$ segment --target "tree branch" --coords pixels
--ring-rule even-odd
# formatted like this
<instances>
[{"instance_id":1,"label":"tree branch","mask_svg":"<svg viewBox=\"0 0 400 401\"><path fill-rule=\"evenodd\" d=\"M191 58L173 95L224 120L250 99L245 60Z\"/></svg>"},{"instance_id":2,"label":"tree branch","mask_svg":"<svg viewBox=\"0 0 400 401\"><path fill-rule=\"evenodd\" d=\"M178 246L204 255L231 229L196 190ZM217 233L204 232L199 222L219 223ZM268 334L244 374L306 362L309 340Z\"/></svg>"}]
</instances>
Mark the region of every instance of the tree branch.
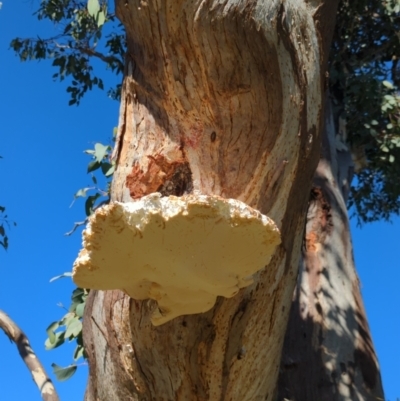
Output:
<instances>
[{"instance_id":1,"label":"tree branch","mask_svg":"<svg viewBox=\"0 0 400 401\"><path fill-rule=\"evenodd\" d=\"M105 55L90 48L76 47L77 50L84 54L94 57L98 58L104 62L108 64L111 64L116 63L121 71L123 71L124 67L124 65L121 61L121 60L116 57L112 56L105 56Z\"/></svg>"},{"instance_id":2,"label":"tree branch","mask_svg":"<svg viewBox=\"0 0 400 401\"><path fill-rule=\"evenodd\" d=\"M0 327L5 333L10 340L16 344L20 355L32 375L34 381L38 387L44 401L59 401L59 397L55 389L51 380L46 373L44 368L31 347L28 338L24 333L6 313L0 310Z\"/></svg>"},{"instance_id":3,"label":"tree branch","mask_svg":"<svg viewBox=\"0 0 400 401\"><path fill-rule=\"evenodd\" d=\"M76 230L79 227L88 223L89 221L89 217L91 216L87 216L84 221L76 222L74 223L74 227L68 232L63 235L68 236L69 236L73 234ZM109 204L110 200L110 198L108 198L108 199L101 202L92 209L93 211L93 212L99 208L104 205ZM73 203L75 201L74 199ZM73 202L71 205L72 206Z\"/></svg>"},{"instance_id":4,"label":"tree branch","mask_svg":"<svg viewBox=\"0 0 400 401\"><path fill-rule=\"evenodd\" d=\"M75 222L74 225L74 227L68 232L63 235L67 236L70 236L75 232L77 228L88 223L88 217L84 220L79 222Z\"/></svg>"}]
</instances>

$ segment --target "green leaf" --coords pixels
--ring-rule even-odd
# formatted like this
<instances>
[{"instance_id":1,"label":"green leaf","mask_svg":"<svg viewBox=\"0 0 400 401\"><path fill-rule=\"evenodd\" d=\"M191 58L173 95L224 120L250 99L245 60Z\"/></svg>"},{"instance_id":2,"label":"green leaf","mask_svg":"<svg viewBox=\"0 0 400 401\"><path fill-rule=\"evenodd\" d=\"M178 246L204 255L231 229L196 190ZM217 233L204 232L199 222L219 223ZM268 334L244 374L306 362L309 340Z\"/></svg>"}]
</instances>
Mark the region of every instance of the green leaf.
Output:
<instances>
[{"instance_id":1,"label":"green leaf","mask_svg":"<svg viewBox=\"0 0 400 401\"><path fill-rule=\"evenodd\" d=\"M381 83L385 86L385 87L389 89L393 89L394 88L392 83L390 83L390 82L386 80Z\"/></svg>"},{"instance_id":2,"label":"green leaf","mask_svg":"<svg viewBox=\"0 0 400 401\"><path fill-rule=\"evenodd\" d=\"M50 339L46 339L45 344L45 349L47 350L51 350L56 348L61 345L65 342L65 333L66 332L63 331L55 333L55 340L54 342L50 342Z\"/></svg>"},{"instance_id":3,"label":"green leaf","mask_svg":"<svg viewBox=\"0 0 400 401\"><path fill-rule=\"evenodd\" d=\"M60 325L58 321L52 323L47 327L46 331L48 335L50 343L53 344L55 343L56 339L55 331Z\"/></svg>"},{"instance_id":4,"label":"green leaf","mask_svg":"<svg viewBox=\"0 0 400 401\"><path fill-rule=\"evenodd\" d=\"M0 241L0 245L3 246L3 247L6 251L8 248L8 237L6 236L5 235L3 241Z\"/></svg>"},{"instance_id":5,"label":"green leaf","mask_svg":"<svg viewBox=\"0 0 400 401\"><path fill-rule=\"evenodd\" d=\"M67 327L73 319L77 318L76 317L75 313L67 312L69 313L65 314L60 323L60 325L66 326Z\"/></svg>"},{"instance_id":6,"label":"green leaf","mask_svg":"<svg viewBox=\"0 0 400 401\"><path fill-rule=\"evenodd\" d=\"M86 197L87 195L87 191L91 188L83 188L79 190L74 194L74 198L82 197Z\"/></svg>"},{"instance_id":7,"label":"green leaf","mask_svg":"<svg viewBox=\"0 0 400 401\"><path fill-rule=\"evenodd\" d=\"M91 16L95 18L100 10L100 5L98 0L88 0L87 8L90 16Z\"/></svg>"},{"instance_id":8,"label":"green leaf","mask_svg":"<svg viewBox=\"0 0 400 401\"><path fill-rule=\"evenodd\" d=\"M98 28L99 28L103 25L104 25L106 19L106 15L104 11L102 9L97 15L96 21L97 23Z\"/></svg>"},{"instance_id":9,"label":"green leaf","mask_svg":"<svg viewBox=\"0 0 400 401\"><path fill-rule=\"evenodd\" d=\"M74 301L78 300L80 301L85 294L85 293L84 289L77 287L73 292L71 298Z\"/></svg>"},{"instance_id":10,"label":"green leaf","mask_svg":"<svg viewBox=\"0 0 400 401\"><path fill-rule=\"evenodd\" d=\"M53 369L53 373L57 376L56 377L59 381L63 381L67 380L71 377L73 376L77 369L77 365L74 364L66 367L60 367L54 363L51 365Z\"/></svg>"},{"instance_id":11,"label":"green leaf","mask_svg":"<svg viewBox=\"0 0 400 401\"><path fill-rule=\"evenodd\" d=\"M96 160L92 160L94 161L91 161L88 165L87 173L94 171L100 168L101 164Z\"/></svg>"},{"instance_id":12,"label":"green leaf","mask_svg":"<svg viewBox=\"0 0 400 401\"><path fill-rule=\"evenodd\" d=\"M93 212L93 208L96 201L101 195L99 193L95 193L97 194L88 197L85 203L85 211L87 216L90 216Z\"/></svg>"},{"instance_id":13,"label":"green leaf","mask_svg":"<svg viewBox=\"0 0 400 401\"><path fill-rule=\"evenodd\" d=\"M103 162L101 165L101 169L104 175L107 177L111 176L114 173L115 167L116 166L108 162Z\"/></svg>"},{"instance_id":14,"label":"green leaf","mask_svg":"<svg viewBox=\"0 0 400 401\"><path fill-rule=\"evenodd\" d=\"M113 164L110 168L105 174L106 177L108 177L112 175L113 175L113 174L115 170L115 164Z\"/></svg>"},{"instance_id":15,"label":"green leaf","mask_svg":"<svg viewBox=\"0 0 400 401\"><path fill-rule=\"evenodd\" d=\"M84 347L80 345L78 345L75 350L74 353L73 359L76 361L77 360L81 357L84 357Z\"/></svg>"},{"instance_id":16,"label":"green leaf","mask_svg":"<svg viewBox=\"0 0 400 401\"><path fill-rule=\"evenodd\" d=\"M75 310L75 314L76 313L78 317L83 317L85 305L85 302L78 304Z\"/></svg>"},{"instance_id":17,"label":"green leaf","mask_svg":"<svg viewBox=\"0 0 400 401\"><path fill-rule=\"evenodd\" d=\"M102 144L100 143L96 143L95 146L95 155L96 161L100 163L106 157L108 152L110 149L110 147Z\"/></svg>"},{"instance_id":18,"label":"green leaf","mask_svg":"<svg viewBox=\"0 0 400 401\"><path fill-rule=\"evenodd\" d=\"M70 272L66 272L58 276L56 276L50 279L50 282L52 282L61 278L70 277L72 276L72 273Z\"/></svg>"},{"instance_id":19,"label":"green leaf","mask_svg":"<svg viewBox=\"0 0 400 401\"><path fill-rule=\"evenodd\" d=\"M68 338L73 337L77 337L82 330L82 324L78 317L76 317L70 321L68 325L68 327L65 333L65 337Z\"/></svg>"},{"instance_id":20,"label":"green leaf","mask_svg":"<svg viewBox=\"0 0 400 401\"><path fill-rule=\"evenodd\" d=\"M69 311L74 314L75 314L75 313L77 306L81 304L81 301L76 301L72 302L69 308Z\"/></svg>"}]
</instances>

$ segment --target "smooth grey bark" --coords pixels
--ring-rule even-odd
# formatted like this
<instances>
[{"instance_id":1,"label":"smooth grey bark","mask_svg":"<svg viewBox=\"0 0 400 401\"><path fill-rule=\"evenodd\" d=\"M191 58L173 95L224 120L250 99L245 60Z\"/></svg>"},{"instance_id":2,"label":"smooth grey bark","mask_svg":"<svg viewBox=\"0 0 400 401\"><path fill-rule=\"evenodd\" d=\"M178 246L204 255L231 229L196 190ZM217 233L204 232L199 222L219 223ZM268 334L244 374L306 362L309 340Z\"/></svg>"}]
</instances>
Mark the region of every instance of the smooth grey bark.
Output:
<instances>
[{"instance_id":1,"label":"smooth grey bark","mask_svg":"<svg viewBox=\"0 0 400 401\"><path fill-rule=\"evenodd\" d=\"M335 126L333 114L328 102L325 112L325 127L321 158L313 180L301 261L299 267L299 274L284 345L279 382L279 400L287 399L293 401L372 401L384 399L379 366L373 345L360 291L360 286L354 263L348 214L346 204L354 169L351 153Z\"/></svg>"},{"instance_id":2,"label":"smooth grey bark","mask_svg":"<svg viewBox=\"0 0 400 401\"><path fill-rule=\"evenodd\" d=\"M269 265L254 277L255 282L231 299L220 298L214 308L207 313L180 317L159 327L153 327L150 322L151 311L156 307L154 301L135 301L120 291L91 291L85 308L84 341L91 371L85 401L168 400L228 400L253 401L274 399L281 351L297 273L309 192L319 153L324 100L326 63L337 1L197 0L116 0L116 11L126 29L128 50L117 140L113 157L117 164L112 186L112 200L128 202L153 192L177 196L194 191L241 200L271 217L281 230L282 242Z\"/></svg>"}]
</instances>

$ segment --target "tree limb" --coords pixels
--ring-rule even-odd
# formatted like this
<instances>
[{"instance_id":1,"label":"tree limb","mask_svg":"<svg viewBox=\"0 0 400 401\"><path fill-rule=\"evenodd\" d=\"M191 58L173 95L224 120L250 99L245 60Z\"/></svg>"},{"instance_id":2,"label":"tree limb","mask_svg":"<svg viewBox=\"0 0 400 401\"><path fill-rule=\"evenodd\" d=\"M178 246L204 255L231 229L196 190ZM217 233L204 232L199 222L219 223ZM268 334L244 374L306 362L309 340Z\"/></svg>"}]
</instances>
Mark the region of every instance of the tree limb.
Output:
<instances>
[{"instance_id":1,"label":"tree limb","mask_svg":"<svg viewBox=\"0 0 400 401\"><path fill-rule=\"evenodd\" d=\"M124 65L121 60L116 57L112 56L106 56L102 53L96 51L88 47L86 48L77 46L76 49L80 52L84 54L98 58L107 64L113 64L113 63L117 64L120 70L123 71L124 67Z\"/></svg>"},{"instance_id":2,"label":"tree limb","mask_svg":"<svg viewBox=\"0 0 400 401\"><path fill-rule=\"evenodd\" d=\"M59 397L55 389L51 380L46 373L44 368L31 347L28 339L26 335L6 313L0 310L0 327L5 333L10 340L16 344L20 355L32 375L34 381L38 387L44 401L59 401Z\"/></svg>"}]
</instances>

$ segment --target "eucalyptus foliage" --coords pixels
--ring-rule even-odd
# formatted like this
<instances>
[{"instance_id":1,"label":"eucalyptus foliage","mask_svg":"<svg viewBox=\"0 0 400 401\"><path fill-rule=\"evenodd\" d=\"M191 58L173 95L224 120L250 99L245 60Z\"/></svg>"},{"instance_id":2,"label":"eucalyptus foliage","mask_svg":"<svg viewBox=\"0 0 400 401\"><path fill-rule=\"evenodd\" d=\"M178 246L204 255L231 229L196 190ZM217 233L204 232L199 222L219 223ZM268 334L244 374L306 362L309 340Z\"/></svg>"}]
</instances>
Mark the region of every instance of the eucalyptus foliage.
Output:
<instances>
[{"instance_id":1,"label":"eucalyptus foliage","mask_svg":"<svg viewBox=\"0 0 400 401\"><path fill-rule=\"evenodd\" d=\"M45 349L51 350L56 348L68 341L76 341L76 346L73 356L74 362L65 368L52 363L53 371L59 381L63 381L69 379L76 371L78 367L76 361L80 358L86 359L86 355L84 351L82 332L82 319L87 297L89 293L88 289L77 288L72 292L71 301L72 301L67 313L58 321L51 323L46 330L48 337L45 342ZM74 196L74 200L81 198L85 198L85 207L86 219L80 223L76 223L73 229L65 235L70 235L74 232L76 228L87 223L90 215L94 212L97 207L109 202L109 191L110 179L114 171L115 164L109 161L112 149L111 145L104 145L100 143L96 143L93 149L86 150L85 153L91 156L91 160L88 165L87 172L91 174L91 178L93 186L83 188L77 191ZM65 277L72 277L71 273L67 272L50 280L51 282ZM104 182L107 188L103 190L97 183L101 180ZM100 170L102 177L96 177L95 172ZM114 135L116 131L114 128Z\"/></svg>"},{"instance_id":2,"label":"eucalyptus foliage","mask_svg":"<svg viewBox=\"0 0 400 401\"><path fill-rule=\"evenodd\" d=\"M52 365L54 374L55 374L58 380L63 381L71 377L75 372L78 366L75 362L81 357L86 358L83 345L82 326L82 319L87 296L90 291L80 288L76 288L73 292L71 298L71 304L66 314L61 319L50 324L46 330L48 337L45 342L45 347L48 351L56 348L68 341L76 341L76 347L73 355L74 363L66 367L61 367L53 363ZM59 278L67 276L67 274L65 274L56 278Z\"/></svg>"},{"instance_id":3,"label":"eucalyptus foliage","mask_svg":"<svg viewBox=\"0 0 400 401\"><path fill-rule=\"evenodd\" d=\"M111 145L104 145L100 143L96 143L93 149L85 150L85 153L93 157L89 163L87 169L87 173L91 173L91 179L93 183L93 186L88 186L77 191L74 196L74 200L78 198L86 198L85 205L85 215L89 217L100 204L108 203L109 199L110 181L108 180L112 177L115 167L115 163L110 161L110 158L112 149ZM97 170L101 171L106 188L104 189L98 185L98 178L92 173ZM103 200L99 203L95 204L99 199Z\"/></svg>"},{"instance_id":4,"label":"eucalyptus foliage","mask_svg":"<svg viewBox=\"0 0 400 401\"><path fill-rule=\"evenodd\" d=\"M349 206L353 206L360 223L382 219L388 220L392 214L399 214L400 206L400 182L399 178L400 164L400 100L398 88L400 84L400 71L398 63L400 55L400 0L342 0L339 7L330 62L330 86L339 127L339 119L343 119L345 124L345 140L355 159L356 175L350 194Z\"/></svg>"},{"instance_id":5,"label":"eucalyptus foliage","mask_svg":"<svg viewBox=\"0 0 400 401\"><path fill-rule=\"evenodd\" d=\"M38 19L50 21L54 25L55 35L45 39L37 37L33 38L15 38L9 46L19 55L21 61L50 59L57 72L52 76L56 80L63 81L66 77L70 78L67 90L70 94L69 105L78 104L86 92L95 87L104 89L103 81L97 73L94 69L93 60L98 59L105 63L106 68L118 75L122 75L124 64L125 43L121 25L117 22L114 14L110 8L108 0L42 0L38 10L35 14ZM109 91L109 95L116 98L119 93L119 88L113 88Z\"/></svg>"}]
</instances>

